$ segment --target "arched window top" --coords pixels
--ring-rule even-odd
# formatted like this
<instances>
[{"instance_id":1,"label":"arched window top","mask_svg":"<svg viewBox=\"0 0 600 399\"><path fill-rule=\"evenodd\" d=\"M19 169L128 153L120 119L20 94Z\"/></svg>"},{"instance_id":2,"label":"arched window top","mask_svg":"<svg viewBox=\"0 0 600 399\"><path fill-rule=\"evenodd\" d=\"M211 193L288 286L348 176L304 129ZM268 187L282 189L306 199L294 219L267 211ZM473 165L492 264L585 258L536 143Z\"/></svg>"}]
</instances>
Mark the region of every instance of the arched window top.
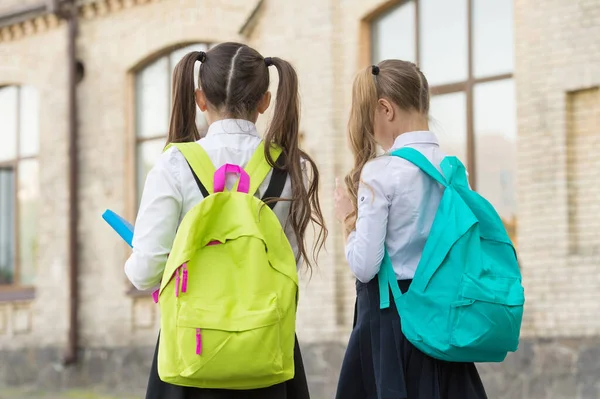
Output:
<instances>
[{"instance_id":1,"label":"arched window top","mask_svg":"<svg viewBox=\"0 0 600 399\"><path fill-rule=\"evenodd\" d=\"M172 77L175 66L186 54L192 51L205 51L212 46L202 43L184 45L161 55L137 69L135 76L135 128L137 156L137 176L138 198L141 193L141 189L146 175L160 155L165 144L168 131L171 108ZM205 132L207 128L206 120L201 112L197 108L196 122L201 133ZM197 81L199 63L194 72Z\"/></svg>"},{"instance_id":2,"label":"arched window top","mask_svg":"<svg viewBox=\"0 0 600 399\"><path fill-rule=\"evenodd\" d=\"M176 49L153 60L137 71L135 80L136 92L136 137L143 140L165 138L168 132L171 103L172 75L176 65L189 51L203 51L207 50L208 45L199 43ZM197 120L199 127L203 128L204 120L199 113ZM197 73L198 65L194 73Z\"/></svg>"}]
</instances>

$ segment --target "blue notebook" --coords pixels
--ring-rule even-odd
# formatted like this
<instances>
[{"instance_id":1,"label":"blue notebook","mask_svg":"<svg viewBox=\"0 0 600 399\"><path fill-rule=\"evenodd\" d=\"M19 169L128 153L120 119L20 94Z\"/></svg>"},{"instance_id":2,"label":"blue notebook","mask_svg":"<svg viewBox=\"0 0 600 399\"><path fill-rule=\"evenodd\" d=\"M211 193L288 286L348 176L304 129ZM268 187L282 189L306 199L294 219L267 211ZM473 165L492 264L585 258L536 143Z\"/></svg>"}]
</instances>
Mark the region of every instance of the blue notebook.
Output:
<instances>
[{"instance_id":1,"label":"blue notebook","mask_svg":"<svg viewBox=\"0 0 600 399\"><path fill-rule=\"evenodd\" d=\"M102 216L105 221L120 235L122 239L126 241L129 246L132 247L132 242L134 229L133 225L128 222L117 214L110 210L106 210Z\"/></svg>"}]
</instances>

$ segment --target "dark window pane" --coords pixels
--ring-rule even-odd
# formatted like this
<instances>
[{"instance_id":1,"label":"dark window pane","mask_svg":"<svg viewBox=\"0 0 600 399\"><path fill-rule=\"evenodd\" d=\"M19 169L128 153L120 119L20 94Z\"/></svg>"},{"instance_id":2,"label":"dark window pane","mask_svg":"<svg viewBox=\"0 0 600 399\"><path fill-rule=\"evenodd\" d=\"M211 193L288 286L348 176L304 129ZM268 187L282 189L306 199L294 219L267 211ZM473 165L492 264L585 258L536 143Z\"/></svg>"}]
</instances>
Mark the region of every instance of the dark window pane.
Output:
<instances>
[{"instance_id":1,"label":"dark window pane","mask_svg":"<svg viewBox=\"0 0 600 399\"><path fill-rule=\"evenodd\" d=\"M473 30L474 74L477 78L508 73L513 71L514 56L513 43L513 0L472 0L473 10Z\"/></svg>"},{"instance_id":2,"label":"dark window pane","mask_svg":"<svg viewBox=\"0 0 600 399\"><path fill-rule=\"evenodd\" d=\"M37 92L34 87L26 86L20 86L20 122L19 151L20 156L23 157L36 156L39 150L39 101Z\"/></svg>"},{"instance_id":3,"label":"dark window pane","mask_svg":"<svg viewBox=\"0 0 600 399\"><path fill-rule=\"evenodd\" d=\"M8 87L0 88L0 144L0 162L15 159L17 155L17 140L18 100L18 89L14 86L10 86Z\"/></svg>"},{"instance_id":4,"label":"dark window pane","mask_svg":"<svg viewBox=\"0 0 600 399\"><path fill-rule=\"evenodd\" d=\"M0 285L12 284L14 278L15 260L14 251L15 247L14 236L14 217L15 213L14 194L14 171L8 168L0 169Z\"/></svg>"},{"instance_id":5,"label":"dark window pane","mask_svg":"<svg viewBox=\"0 0 600 399\"><path fill-rule=\"evenodd\" d=\"M39 196L39 173L37 160L24 160L19 163L18 174L18 190L19 212L18 216L19 248L19 283L23 285L33 285L37 268L37 258L39 245L38 234L38 223L40 199Z\"/></svg>"},{"instance_id":6,"label":"dark window pane","mask_svg":"<svg viewBox=\"0 0 600 399\"><path fill-rule=\"evenodd\" d=\"M515 104L515 88L513 79L504 80L476 85L474 91L474 119L477 171L477 190L493 204L506 223L513 223L516 216L516 143L517 132Z\"/></svg>"},{"instance_id":7,"label":"dark window pane","mask_svg":"<svg viewBox=\"0 0 600 399\"><path fill-rule=\"evenodd\" d=\"M168 127L170 96L170 81L168 65L168 58L164 57L149 65L138 74L136 80L136 94L137 136L142 138L159 136L168 134Z\"/></svg>"},{"instance_id":8,"label":"dark window pane","mask_svg":"<svg viewBox=\"0 0 600 399\"><path fill-rule=\"evenodd\" d=\"M431 86L446 84L466 80L468 76L468 39L467 2L463 0L421 0L419 12L420 20L420 65Z\"/></svg>"},{"instance_id":9,"label":"dark window pane","mask_svg":"<svg viewBox=\"0 0 600 399\"><path fill-rule=\"evenodd\" d=\"M466 107L466 94L463 92L454 93L434 96L431 100L430 111L430 127L436 134L440 142L441 148L446 154L456 156L467 166L467 154L466 150L467 132Z\"/></svg>"},{"instance_id":10,"label":"dark window pane","mask_svg":"<svg viewBox=\"0 0 600 399\"><path fill-rule=\"evenodd\" d=\"M376 63L386 59L400 59L414 62L416 54L415 23L415 4L412 0L393 9L374 20L371 27L372 53L373 62Z\"/></svg>"}]
</instances>

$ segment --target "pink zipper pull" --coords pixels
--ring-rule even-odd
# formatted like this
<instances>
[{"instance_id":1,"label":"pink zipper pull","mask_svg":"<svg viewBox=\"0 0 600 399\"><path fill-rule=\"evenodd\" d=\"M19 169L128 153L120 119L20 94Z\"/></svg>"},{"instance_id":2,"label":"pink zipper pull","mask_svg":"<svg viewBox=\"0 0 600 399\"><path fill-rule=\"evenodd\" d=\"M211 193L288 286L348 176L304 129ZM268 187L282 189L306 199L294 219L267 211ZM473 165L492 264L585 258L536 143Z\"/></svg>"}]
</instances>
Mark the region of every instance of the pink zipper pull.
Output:
<instances>
[{"instance_id":1,"label":"pink zipper pull","mask_svg":"<svg viewBox=\"0 0 600 399\"><path fill-rule=\"evenodd\" d=\"M197 355L201 355L202 353L202 339L201 330L202 329L198 328L196 330L196 353Z\"/></svg>"},{"instance_id":2,"label":"pink zipper pull","mask_svg":"<svg viewBox=\"0 0 600 399\"><path fill-rule=\"evenodd\" d=\"M182 267L183 269L183 277L182 288L181 292L184 293L188 292L187 291L188 275L187 263L184 263Z\"/></svg>"},{"instance_id":3,"label":"pink zipper pull","mask_svg":"<svg viewBox=\"0 0 600 399\"><path fill-rule=\"evenodd\" d=\"M176 283L175 292L175 296L178 297L179 295L179 290L180 280L179 269L180 268L176 269L176 276L175 285Z\"/></svg>"}]
</instances>

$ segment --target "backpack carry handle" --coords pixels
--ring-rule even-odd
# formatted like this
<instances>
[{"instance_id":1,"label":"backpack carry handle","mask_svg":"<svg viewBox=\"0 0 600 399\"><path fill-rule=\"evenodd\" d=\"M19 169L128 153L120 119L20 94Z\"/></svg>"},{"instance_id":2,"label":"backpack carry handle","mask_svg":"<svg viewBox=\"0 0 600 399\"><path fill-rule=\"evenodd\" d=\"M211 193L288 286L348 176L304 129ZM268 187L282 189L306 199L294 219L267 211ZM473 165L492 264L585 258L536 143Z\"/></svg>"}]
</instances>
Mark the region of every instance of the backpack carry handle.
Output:
<instances>
[{"instance_id":1,"label":"backpack carry handle","mask_svg":"<svg viewBox=\"0 0 600 399\"><path fill-rule=\"evenodd\" d=\"M448 186L446 179L433 165L422 153L417 150L413 148L407 147L402 148L391 152L391 155L399 157L404 159L418 167L425 173L435 180L444 187Z\"/></svg>"},{"instance_id":2,"label":"backpack carry handle","mask_svg":"<svg viewBox=\"0 0 600 399\"><path fill-rule=\"evenodd\" d=\"M230 164L225 164L216 171L214 175L214 192L223 192L225 188L226 178L227 173L235 173L240 175L237 192L249 193L250 184L250 178L247 172L243 168L238 165Z\"/></svg>"}]
</instances>

